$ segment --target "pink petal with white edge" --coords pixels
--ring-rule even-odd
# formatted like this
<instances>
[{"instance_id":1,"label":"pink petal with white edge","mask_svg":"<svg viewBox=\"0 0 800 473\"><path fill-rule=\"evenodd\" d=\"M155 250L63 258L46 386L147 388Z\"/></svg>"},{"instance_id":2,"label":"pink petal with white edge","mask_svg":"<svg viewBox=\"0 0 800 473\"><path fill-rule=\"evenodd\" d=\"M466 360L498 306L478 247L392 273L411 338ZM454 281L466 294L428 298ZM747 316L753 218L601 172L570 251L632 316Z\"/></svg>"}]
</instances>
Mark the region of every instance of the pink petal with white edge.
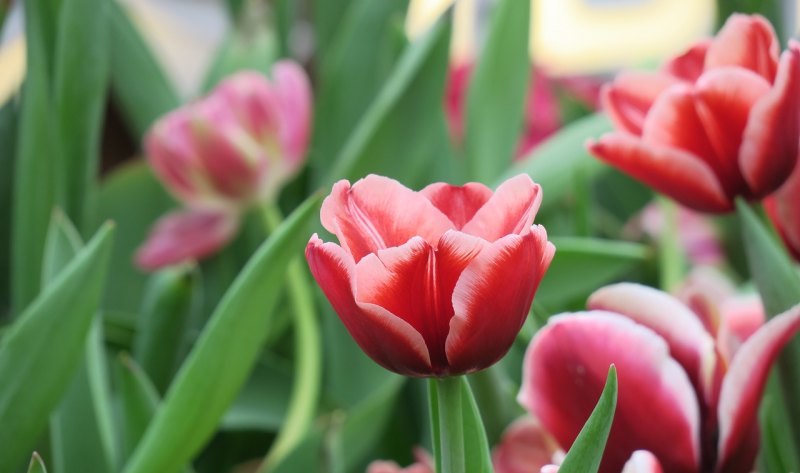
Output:
<instances>
[{"instance_id":1,"label":"pink petal with white edge","mask_svg":"<svg viewBox=\"0 0 800 473\"><path fill-rule=\"evenodd\" d=\"M543 466L540 470L540 473L558 473L559 471L559 466L557 465L545 465L547 466Z\"/></svg>"},{"instance_id":2,"label":"pink petal with white edge","mask_svg":"<svg viewBox=\"0 0 800 473\"><path fill-rule=\"evenodd\" d=\"M624 133L612 133L604 135L597 143L591 140L587 142L587 147L593 155L684 205L695 210L707 212L726 212L732 210L733 202L726 195L711 167L700 158L682 150L659 146L648 145L638 138Z\"/></svg>"},{"instance_id":3,"label":"pink petal with white edge","mask_svg":"<svg viewBox=\"0 0 800 473\"><path fill-rule=\"evenodd\" d=\"M386 369L408 376L426 376L431 374L431 363L423 338L411 325L382 308L374 305L357 303L353 295L355 266L351 256L335 243L324 243L314 234L306 247L306 256L312 274L352 337L367 355Z\"/></svg>"},{"instance_id":4,"label":"pink petal with white edge","mask_svg":"<svg viewBox=\"0 0 800 473\"><path fill-rule=\"evenodd\" d=\"M430 245L436 245L442 234L452 227L450 220L424 196L407 188L395 180L382 176L370 175L351 185L347 180L341 180L334 185L331 194L324 200L321 210L321 220L324 227L336 235L344 248L350 252L356 262L368 254L383 249L402 245L415 236L422 236Z\"/></svg>"},{"instance_id":5,"label":"pink petal with white edge","mask_svg":"<svg viewBox=\"0 0 800 473\"><path fill-rule=\"evenodd\" d=\"M541 425L538 421L528 415L515 421L505 430L499 444L492 451L492 462L495 473L529 473L539 470L543 467L556 462L556 458L565 454L556 441Z\"/></svg>"},{"instance_id":6,"label":"pink petal with white edge","mask_svg":"<svg viewBox=\"0 0 800 473\"><path fill-rule=\"evenodd\" d=\"M481 183L468 183L463 186L457 186L444 183L433 183L419 192L426 197L443 213L449 218L455 229L460 230L493 195L493 191Z\"/></svg>"},{"instance_id":7,"label":"pink petal with white edge","mask_svg":"<svg viewBox=\"0 0 800 473\"><path fill-rule=\"evenodd\" d=\"M720 67L735 66L749 69L757 73L770 82L774 79L780 49L777 37L769 21L759 15L732 14L728 19L723 27L717 34L707 52L705 66L707 70Z\"/></svg>"},{"instance_id":8,"label":"pink petal with white edge","mask_svg":"<svg viewBox=\"0 0 800 473\"><path fill-rule=\"evenodd\" d=\"M687 307L676 298L669 294L643 285L631 283L620 283L604 287L594 292L587 302L587 309L614 312L627 317L638 323L648 327L662 337L668 343L671 356L683 366L695 386L704 390L710 389L715 362L715 340L706 330L701 320Z\"/></svg>"},{"instance_id":9,"label":"pink petal with white edge","mask_svg":"<svg viewBox=\"0 0 800 473\"><path fill-rule=\"evenodd\" d=\"M723 381L718 411L719 423L719 457L717 471L729 473L749 472L757 450L757 442L750 442L757 425L757 411L770 368L782 349L800 329L800 304L784 313L771 319L742 345L736 354Z\"/></svg>"},{"instance_id":10,"label":"pink petal with white edge","mask_svg":"<svg viewBox=\"0 0 800 473\"><path fill-rule=\"evenodd\" d=\"M658 460L651 452L644 450L640 450L635 452L634 452L629 461L625 465L621 473L664 473Z\"/></svg>"},{"instance_id":11,"label":"pink petal with white edge","mask_svg":"<svg viewBox=\"0 0 800 473\"><path fill-rule=\"evenodd\" d=\"M548 241L545 229L537 225L522 235L511 234L504 237L484 249L464 270L452 293L454 316L450 319L449 332L445 346L446 354L452 374L476 371L488 367L506 354L526 319L537 288L554 255L555 247Z\"/></svg>"},{"instance_id":12,"label":"pink petal with white edge","mask_svg":"<svg viewBox=\"0 0 800 473\"><path fill-rule=\"evenodd\" d=\"M601 101L603 110L607 113L617 129L625 131L634 135L640 135L648 112L659 95L671 86L680 81L669 74L659 73L624 72L617 75L613 82L601 88Z\"/></svg>"},{"instance_id":13,"label":"pink petal with white edge","mask_svg":"<svg viewBox=\"0 0 800 473\"><path fill-rule=\"evenodd\" d=\"M150 233L146 242L138 249L135 257L137 266L150 272L164 267L201 259L212 254L229 242L236 233L239 223L238 215L229 212L213 210L197 210L192 209L168 214L157 221Z\"/></svg>"},{"instance_id":14,"label":"pink petal with white edge","mask_svg":"<svg viewBox=\"0 0 800 473\"><path fill-rule=\"evenodd\" d=\"M474 215L472 219L463 226L462 232L480 237L488 241L493 242L509 234L520 234L527 231L530 227L539 208L542 197L541 187L533 182L527 174L520 174L503 182L488 200Z\"/></svg>"},{"instance_id":15,"label":"pink petal with white edge","mask_svg":"<svg viewBox=\"0 0 800 473\"><path fill-rule=\"evenodd\" d=\"M800 63L800 44L792 41L789 49L783 53L774 85L771 91L754 105L748 120L739 156L739 164L755 198L764 197L779 188L791 173L798 161L798 141L800 137Z\"/></svg>"},{"instance_id":16,"label":"pink petal with white edge","mask_svg":"<svg viewBox=\"0 0 800 473\"><path fill-rule=\"evenodd\" d=\"M526 352L523 369L523 384L518 399L566 449L570 447L594 408L604 386L608 369L612 363L616 365L619 383L617 410L600 468L600 473L619 473L634 451L645 449L656 455L666 471L681 473L696 473L700 467L699 408L695 392L685 371L670 355L665 340L648 328L620 315L601 311L593 311L552 317L546 326L537 333Z\"/></svg>"}]
</instances>

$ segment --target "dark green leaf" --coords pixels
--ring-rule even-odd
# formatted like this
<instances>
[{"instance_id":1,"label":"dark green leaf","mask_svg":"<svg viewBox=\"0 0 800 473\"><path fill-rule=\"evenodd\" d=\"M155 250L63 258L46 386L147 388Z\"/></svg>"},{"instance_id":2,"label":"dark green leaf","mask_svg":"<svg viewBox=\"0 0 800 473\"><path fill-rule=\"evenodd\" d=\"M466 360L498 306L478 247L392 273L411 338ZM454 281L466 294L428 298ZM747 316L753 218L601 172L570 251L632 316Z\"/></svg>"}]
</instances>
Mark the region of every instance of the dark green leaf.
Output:
<instances>
[{"instance_id":1,"label":"dark green leaf","mask_svg":"<svg viewBox=\"0 0 800 473\"><path fill-rule=\"evenodd\" d=\"M559 473L596 473L599 467L614 417L617 401L617 373L613 364L609 370L605 387L595 408L586 423L573 443L559 469Z\"/></svg>"},{"instance_id":2,"label":"dark green leaf","mask_svg":"<svg viewBox=\"0 0 800 473\"><path fill-rule=\"evenodd\" d=\"M67 389L80 363L92 318L97 310L111 245L112 227L107 225L89 243L45 289L21 315L0 342L0 379L4 379L0 391L0 443L3 447L3 453L0 457L0 471L10 471L24 462L46 423L49 415Z\"/></svg>"},{"instance_id":3,"label":"dark green leaf","mask_svg":"<svg viewBox=\"0 0 800 473\"><path fill-rule=\"evenodd\" d=\"M301 206L259 249L225 295L171 386L164 401L138 447L124 469L124 473L177 472L195 455L209 439L226 411L243 385L255 362L271 320L289 260L298 255L307 237L307 227L316 213L320 200L319 196L314 196Z\"/></svg>"},{"instance_id":4,"label":"dark green leaf","mask_svg":"<svg viewBox=\"0 0 800 473\"><path fill-rule=\"evenodd\" d=\"M502 0L495 7L486 44L471 78L466 101L465 134L465 150L469 180L491 182L503 173L511 162L522 129L526 98L531 66L528 53L529 47L530 1Z\"/></svg>"},{"instance_id":5,"label":"dark green leaf","mask_svg":"<svg viewBox=\"0 0 800 473\"><path fill-rule=\"evenodd\" d=\"M12 99L0 108L0 222L12 222L12 205L14 166L18 115L16 105ZM0 318L10 310L11 298L11 248L12 225L0 225Z\"/></svg>"},{"instance_id":6,"label":"dark green leaf","mask_svg":"<svg viewBox=\"0 0 800 473\"><path fill-rule=\"evenodd\" d=\"M45 465L38 453L34 452L32 456L31 461L28 468L28 473L47 473Z\"/></svg>"}]
</instances>

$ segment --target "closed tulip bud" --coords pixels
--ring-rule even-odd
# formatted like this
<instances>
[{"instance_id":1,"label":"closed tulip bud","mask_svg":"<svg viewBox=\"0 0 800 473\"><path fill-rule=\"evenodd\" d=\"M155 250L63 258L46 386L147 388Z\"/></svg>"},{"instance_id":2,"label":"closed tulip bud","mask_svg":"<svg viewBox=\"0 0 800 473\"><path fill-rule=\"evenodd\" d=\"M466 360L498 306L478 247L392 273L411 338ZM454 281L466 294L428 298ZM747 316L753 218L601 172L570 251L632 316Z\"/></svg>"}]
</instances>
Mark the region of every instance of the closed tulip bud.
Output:
<instances>
[{"instance_id":1,"label":"closed tulip bud","mask_svg":"<svg viewBox=\"0 0 800 473\"><path fill-rule=\"evenodd\" d=\"M795 259L800 261L800 166L797 166L792 175L778 191L764 201L764 207L770 219L777 228L786 246Z\"/></svg>"}]
</instances>

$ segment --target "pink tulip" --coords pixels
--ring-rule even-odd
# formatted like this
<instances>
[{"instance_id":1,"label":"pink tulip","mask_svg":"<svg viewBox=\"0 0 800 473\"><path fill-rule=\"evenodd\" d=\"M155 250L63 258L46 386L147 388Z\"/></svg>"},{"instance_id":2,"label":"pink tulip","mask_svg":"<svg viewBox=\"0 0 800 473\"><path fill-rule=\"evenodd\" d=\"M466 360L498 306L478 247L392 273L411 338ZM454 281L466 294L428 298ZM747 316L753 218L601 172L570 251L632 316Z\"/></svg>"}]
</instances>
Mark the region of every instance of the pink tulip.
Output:
<instances>
[{"instance_id":1,"label":"pink tulip","mask_svg":"<svg viewBox=\"0 0 800 473\"><path fill-rule=\"evenodd\" d=\"M495 473L526 473L535 472L550 464L559 463L563 457L564 452L555 440L541 425L538 421L531 417L527 416L517 420L506 429L498 445L493 449L492 460Z\"/></svg>"},{"instance_id":2,"label":"pink tulip","mask_svg":"<svg viewBox=\"0 0 800 473\"><path fill-rule=\"evenodd\" d=\"M250 206L273 198L281 186L299 170L303 163L308 143L311 115L311 92L308 80L302 68L291 61L280 61L274 65L272 82L256 72L240 72L221 82L207 97L172 112L157 121L145 138L145 147L154 171L171 193L186 206L188 210L171 214L157 225L136 256L138 266L150 270L208 256L226 244L236 233L240 213Z\"/></svg>"},{"instance_id":3,"label":"pink tulip","mask_svg":"<svg viewBox=\"0 0 800 473\"><path fill-rule=\"evenodd\" d=\"M793 41L780 58L778 42L771 25L761 16L732 15L715 38L698 43L683 54L672 59L657 73L622 73L602 91L603 105L618 130L588 144L590 151L599 158L688 207L705 212L726 212L733 208L735 198L760 199L775 191L786 179L797 161L800 132L800 45Z\"/></svg>"},{"instance_id":4,"label":"pink tulip","mask_svg":"<svg viewBox=\"0 0 800 473\"><path fill-rule=\"evenodd\" d=\"M367 469L367 473L435 473L434 462L430 454L421 448L415 448L414 451L416 462L409 466L404 468L392 461L386 461L380 460L371 462Z\"/></svg>"},{"instance_id":5,"label":"pink tulip","mask_svg":"<svg viewBox=\"0 0 800 473\"><path fill-rule=\"evenodd\" d=\"M339 181L321 206L322 225L337 237L341 245L323 242L315 234L308 243L306 256L313 275L353 338L368 355L385 368L404 375L424 377L462 374L484 369L499 360L509 349L527 316L537 287L556 250L548 241L545 228L531 224L541 202L541 188L524 174L510 179L493 192L482 184L470 183L460 187L437 182L417 193L388 178L371 175L351 185L348 181Z\"/></svg>"},{"instance_id":6,"label":"pink tulip","mask_svg":"<svg viewBox=\"0 0 800 473\"><path fill-rule=\"evenodd\" d=\"M770 219L778 230L786 246L795 259L800 260L800 165L798 165L786 183L774 194L764 201L764 206Z\"/></svg>"},{"instance_id":7,"label":"pink tulip","mask_svg":"<svg viewBox=\"0 0 800 473\"><path fill-rule=\"evenodd\" d=\"M618 370L619 389L617 409L600 471L609 473L622 471L637 450L650 452L664 472L699 472L746 473L751 471L758 448L757 408L771 366L781 349L800 328L800 305L773 318L746 340L729 360L720 354L716 340L693 311L668 294L640 285L624 283L603 288L589 297L588 312L556 316L535 336L525 356L523 386L518 399L567 450L571 445L593 408L602 390L608 366L613 362ZM630 465L631 471L660 471L653 461L643 459Z\"/></svg>"}]
</instances>

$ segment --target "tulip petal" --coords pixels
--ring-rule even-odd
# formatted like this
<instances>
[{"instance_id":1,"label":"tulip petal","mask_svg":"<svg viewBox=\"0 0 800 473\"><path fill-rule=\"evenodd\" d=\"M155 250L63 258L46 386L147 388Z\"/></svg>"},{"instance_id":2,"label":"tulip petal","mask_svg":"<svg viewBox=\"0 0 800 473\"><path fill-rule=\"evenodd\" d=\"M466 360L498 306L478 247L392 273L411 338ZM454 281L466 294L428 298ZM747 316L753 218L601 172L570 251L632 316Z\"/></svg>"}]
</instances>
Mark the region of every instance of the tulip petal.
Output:
<instances>
[{"instance_id":1,"label":"tulip petal","mask_svg":"<svg viewBox=\"0 0 800 473\"><path fill-rule=\"evenodd\" d=\"M695 44L682 54L673 58L662 66L662 72L679 78L688 82L693 83L698 79L703 72L707 52L711 44L711 39L702 41Z\"/></svg>"},{"instance_id":2,"label":"tulip petal","mask_svg":"<svg viewBox=\"0 0 800 473\"><path fill-rule=\"evenodd\" d=\"M800 166L797 166L787 181L776 193L764 200L764 206L766 211L773 223L777 228L781 235L788 249L797 260L800 260L800 218L797 217L797 202L800 202Z\"/></svg>"},{"instance_id":3,"label":"tulip petal","mask_svg":"<svg viewBox=\"0 0 800 473\"><path fill-rule=\"evenodd\" d=\"M472 219L463 226L463 232L480 237L492 243L501 237L511 234L520 234L527 231L531 226L540 205L542 197L541 187L533 182L527 174L520 174L503 182L488 200L474 215Z\"/></svg>"},{"instance_id":4,"label":"tulip petal","mask_svg":"<svg viewBox=\"0 0 800 473\"><path fill-rule=\"evenodd\" d=\"M792 171L798 159L798 140L800 136L800 52L800 45L792 43L789 50L783 53L773 89L753 106L745 131L739 158L739 162L744 176L756 198L763 197L780 187Z\"/></svg>"},{"instance_id":5,"label":"tulip petal","mask_svg":"<svg viewBox=\"0 0 800 473\"><path fill-rule=\"evenodd\" d=\"M186 203L197 201L199 191L192 177L196 172L196 165L193 159L195 153L190 136L190 131L187 126L188 121L186 117L187 113L185 110L176 110L159 120L147 134L144 143L149 162L156 174L168 190L174 194L176 198Z\"/></svg>"},{"instance_id":6,"label":"tulip petal","mask_svg":"<svg viewBox=\"0 0 800 473\"><path fill-rule=\"evenodd\" d=\"M664 473L658 460L651 452L644 450L639 450L634 452L629 461L625 463L622 473Z\"/></svg>"},{"instance_id":7,"label":"tulip petal","mask_svg":"<svg viewBox=\"0 0 800 473\"><path fill-rule=\"evenodd\" d=\"M706 57L706 70L729 66L736 66L749 69L763 77L771 83L774 79L778 62L779 46L776 34L770 23L759 15L734 14L730 16L723 27L717 34L709 48Z\"/></svg>"},{"instance_id":8,"label":"tulip petal","mask_svg":"<svg viewBox=\"0 0 800 473\"><path fill-rule=\"evenodd\" d=\"M361 304L366 303L381 307L411 325L424 338L434 372L438 374L445 372L447 365L445 353L445 342L453 312L451 298L458 279L464 269L481 251L488 244L481 239L450 230L445 234L436 250L420 237L415 237L402 246L383 250L365 256L356 266L356 300Z\"/></svg>"},{"instance_id":9,"label":"tulip petal","mask_svg":"<svg viewBox=\"0 0 800 473\"><path fill-rule=\"evenodd\" d=\"M433 205L449 218L455 229L459 230L474 217L476 212L492 197L493 191L481 183L468 183L463 186L456 186L445 183L434 183L422 189L420 193L429 199Z\"/></svg>"},{"instance_id":10,"label":"tulip petal","mask_svg":"<svg viewBox=\"0 0 800 473\"><path fill-rule=\"evenodd\" d=\"M552 259L555 249L547 239L547 234L543 227L537 225L523 235L508 235L487 246L464 270L452 293L452 304L455 315L451 318L445 348L448 361L452 372L472 372L487 367L501 358L507 352L527 317L536 289Z\"/></svg>"},{"instance_id":11,"label":"tulip petal","mask_svg":"<svg viewBox=\"0 0 800 473\"><path fill-rule=\"evenodd\" d=\"M601 91L601 101L603 110L607 113L617 129L623 130L635 135L641 135L647 113L659 95L671 86L679 82L676 78L667 74L657 73L624 72L617 75L613 82L603 87Z\"/></svg>"},{"instance_id":12,"label":"tulip petal","mask_svg":"<svg viewBox=\"0 0 800 473\"><path fill-rule=\"evenodd\" d=\"M308 77L300 65L293 61L283 60L275 63L272 68L275 92L279 98L279 108L282 119L280 135L283 150L294 169L300 164L305 155L309 140L312 109L312 92Z\"/></svg>"},{"instance_id":13,"label":"tulip petal","mask_svg":"<svg viewBox=\"0 0 800 473\"><path fill-rule=\"evenodd\" d=\"M587 303L587 309L608 311L623 315L653 330L668 343L671 356L683 366L695 386L704 390L710 388L715 362L715 341L706 330L701 320L687 307L676 298L664 292L643 285L631 283L620 283L601 288L592 294Z\"/></svg>"},{"instance_id":14,"label":"tulip petal","mask_svg":"<svg viewBox=\"0 0 800 473\"><path fill-rule=\"evenodd\" d=\"M407 188L395 180L381 176L369 175L352 185L344 179L335 184L331 193L323 202L321 210L322 225L329 231L335 234L344 248L351 254L356 262L368 254L383 249L402 245L414 236L422 236L430 245L436 245L441 235L451 227L450 220L424 196Z\"/></svg>"},{"instance_id":15,"label":"tulip petal","mask_svg":"<svg viewBox=\"0 0 800 473\"><path fill-rule=\"evenodd\" d=\"M308 244L306 250L306 257L312 274L350 334L366 354L383 367L400 374L411 376L427 376L431 371L430 358L422 336L410 325L402 319L380 307L370 304L357 303L353 293L355 272L355 264L350 256L340 247L333 243L324 243L314 234Z\"/></svg>"},{"instance_id":16,"label":"tulip petal","mask_svg":"<svg viewBox=\"0 0 800 473\"><path fill-rule=\"evenodd\" d=\"M556 457L564 454L555 440L535 419L529 416L525 416L515 421L506 429L499 444L494 449L492 455L492 462L495 473L527 473L534 472L554 462Z\"/></svg>"},{"instance_id":17,"label":"tulip petal","mask_svg":"<svg viewBox=\"0 0 800 473\"><path fill-rule=\"evenodd\" d=\"M686 373L670 355L666 342L653 331L622 316L608 312L595 311L551 317L546 326L537 333L526 352L523 371L523 385L517 400L532 413L566 450L571 446L590 414L604 386L608 366L613 363L618 371L619 389L617 408L600 469L601 473L618 473L634 451L645 449L658 457L665 471L692 473L699 471L700 462L699 423L699 408L695 392Z\"/></svg>"},{"instance_id":18,"label":"tulip petal","mask_svg":"<svg viewBox=\"0 0 800 473\"><path fill-rule=\"evenodd\" d=\"M237 116L243 126L255 137L272 136L276 135L280 118L278 114L278 98L273 87L263 74L253 71L242 71L220 82L214 90L213 96L223 98L224 101Z\"/></svg>"},{"instance_id":19,"label":"tulip petal","mask_svg":"<svg viewBox=\"0 0 800 473\"><path fill-rule=\"evenodd\" d=\"M717 472L749 472L757 451L757 442L750 442L757 428L757 411L770 368L784 346L800 329L800 304L784 313L773 318L747 340L737 352L723 381L718 409L719 425L719 456Z\"/></svg>"},{"instance_id":20,"label":"tulip petal","mask_svg":"<svg viewBox=\"0 0 800 473\"><path fill-rule=\"evenodd\" d=\"M724 212L732 209L733 203L725 194L711 168L699 158L689 153L677 149L648 145L638 138L621 133L605 134L598 142L588 141L589 151L600 159L617 168L686 206L699 211L716 212Z\"/></svg>"},{"instance_id":21,"label":"tulip petal","mask_svg":"<svg viewBox=\"0 0 800 473\"><path fill-rule=\"evenodd\" d=\"M237 214L216 210L192 210L169 213L157 221L147 240L137 251L135 259L138 266L148 271L156 270L163 267L200 259L214 253L232 239L238 228L239 220Z\"/></svg>"}]
</instances>

